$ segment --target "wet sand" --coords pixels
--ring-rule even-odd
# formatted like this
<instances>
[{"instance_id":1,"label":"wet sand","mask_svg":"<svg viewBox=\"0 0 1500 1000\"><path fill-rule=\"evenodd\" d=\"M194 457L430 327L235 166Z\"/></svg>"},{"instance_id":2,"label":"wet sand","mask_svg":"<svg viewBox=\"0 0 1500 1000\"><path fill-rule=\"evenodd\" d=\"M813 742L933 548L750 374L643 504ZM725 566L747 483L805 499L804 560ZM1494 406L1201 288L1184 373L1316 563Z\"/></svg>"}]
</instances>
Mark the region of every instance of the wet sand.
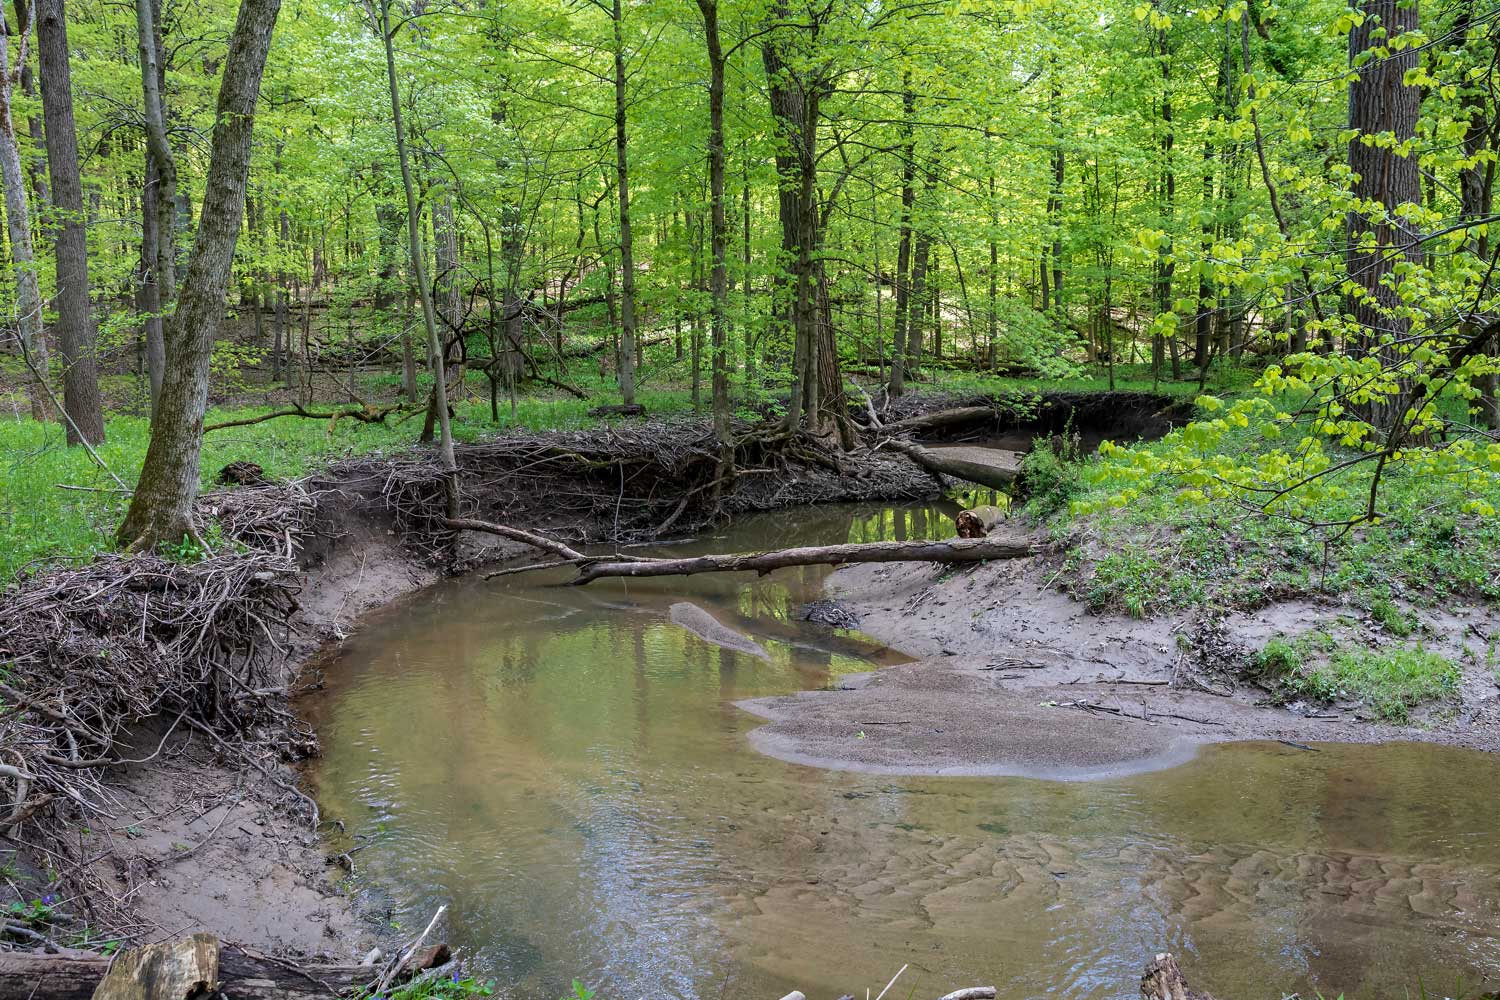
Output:
<instances>
[{"instance_id":1,"label":"wet sand","mask_svg":"<svg viewBox=\"0 0 1500 1000\"><path fill-rule=\"evenodd\" d=\"M1175 766L1189 759L1204 743L1266 739L1292 743L1422 741L1489 750L1500 748L1500 684L1465 654L1464 635L1477 624L1497 628L1492 609L1453 609L1429 613L1424 646L1460 662L1466 673L1456 700L1418 711L1406 727L1369 719L1358 704L1271 706L1266 691L1213 668L1214 653L1259 648L1267 638L1347 620L1350 609L1333 602L1293 601L1225 619L1222 632L1205 647L1196 618L1180 615L1141 620L1096 613L1052 586L1058 560L1046 556L961 569L920 563L843 566L828 579L827 591L866 634L919 661L885 669L826 690L742 701L738 706L769 721L748 737L755 748L778 759L828 768L886 774L1015 775L1068 780L1103 778Z\"/></svg>"}]
</instances>

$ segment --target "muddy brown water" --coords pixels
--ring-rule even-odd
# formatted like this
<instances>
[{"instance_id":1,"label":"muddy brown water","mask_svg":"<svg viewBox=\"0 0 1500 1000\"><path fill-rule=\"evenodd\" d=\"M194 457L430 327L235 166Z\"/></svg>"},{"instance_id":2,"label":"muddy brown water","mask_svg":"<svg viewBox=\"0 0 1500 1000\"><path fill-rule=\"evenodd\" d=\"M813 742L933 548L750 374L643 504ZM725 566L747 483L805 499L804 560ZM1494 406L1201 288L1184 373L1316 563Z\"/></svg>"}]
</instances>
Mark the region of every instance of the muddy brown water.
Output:
<instances>
[{"instance_id":1,"label":"muddy brown water","mask_svg":"<svg viewBox=\"0 0 1500 1000\"><path fill-rule=\"evenodd\" d=\"M1060 783L1018 779L893 778L805 768L758 756L745 737L759 722L729 705L732 700L839 683L838 677L902 659L853 634L835 634L797 619L800 603L818 596L826 570L807 568L755 579L719 575L562 588L540 575L438 586L375 617L326 668L327 688L303 702L326 751L310 775L326 814L346 822L361 899L384 919L413 934L440 903L450 903L449 937L497 979L501 995L556 1000L576 976L608 998L778 997L796 987L817 1000L879 987L910 963L892 996L932 997L962 985L995 984L1003 997L1127 998L1152 952L1174 950L1198 986L1229 1000L1322 994L1376 999L1496 988L1500 971L1500 759L1428 745L1324 746L1315 753L1264 743L1209 746L1185 766L1104 783ZM895 509L839 508L756 517L676 552L952 533L948 506ZM762 644L770 658L711 645L671 620L671 605L688 600Z\"/></svg>"}]
</instances>

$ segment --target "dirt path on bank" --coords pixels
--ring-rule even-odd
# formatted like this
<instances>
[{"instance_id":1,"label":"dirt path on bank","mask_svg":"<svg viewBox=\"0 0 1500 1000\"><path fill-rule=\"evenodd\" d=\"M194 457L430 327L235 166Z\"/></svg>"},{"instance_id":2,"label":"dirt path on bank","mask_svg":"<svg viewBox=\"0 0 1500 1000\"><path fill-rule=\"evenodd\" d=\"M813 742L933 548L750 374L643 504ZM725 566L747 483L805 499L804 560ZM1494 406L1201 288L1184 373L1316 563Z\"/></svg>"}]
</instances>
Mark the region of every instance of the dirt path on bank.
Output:
<instances>
[{"instance_id":1,"label":"dirt path on bank","mask_svg":"<svg viewBox=\"0 0 1500 1000\"><path fill-rule=\"evenodd\" d=\"M837 689L744 701L739 706L769 721L749 736L753 746L774 757L814 766L894 774L1020 775L1064 780L1096 778L1169 767L1187 760L1203 742L1267 739L1294 743L1428 741L1488 750L1500 749L1500 683L1472 654L1474 634L1491 634L1500 624L1493 608L1461 608L1423 613L1426 647L1460 663L1466 674L1457 700L1418 711L1408 727L1370 720L1356 704L1273 706L1266 692L1239 679L1236 660L1276 635L1296 635L1316 627L1345 627L1354 610L1334 603L1288 602L1225 618L1216 630L1190 614L1140 620L1096 613L1051 585L1061 567L1056 557L1043 556L959 569L926 564L863 565L842 567L829 579L828 594L857 619L863 632L918 661L843 680Z\"/></svg>"}]
</instances>

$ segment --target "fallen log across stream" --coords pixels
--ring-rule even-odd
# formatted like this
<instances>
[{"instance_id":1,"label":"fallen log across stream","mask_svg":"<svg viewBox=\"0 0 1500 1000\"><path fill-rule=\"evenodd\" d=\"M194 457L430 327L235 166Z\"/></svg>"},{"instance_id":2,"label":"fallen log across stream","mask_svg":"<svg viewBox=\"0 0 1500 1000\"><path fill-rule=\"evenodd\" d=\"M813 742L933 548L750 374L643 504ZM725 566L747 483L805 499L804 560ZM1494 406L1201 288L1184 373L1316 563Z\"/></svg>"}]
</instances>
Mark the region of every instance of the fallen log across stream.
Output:
<instances>
[{"instance_id":1,"label":"fallen log across stream","mask_svg":"<svg viewBox=\"0 0 1500 1000\"><path fill-rule=\"evenodd\" d=\"M570 582L578 586L605 577L646 577L688 575L710 572L753 571L763 575L777 569L797 566L917 561L956 564L1029 557L1039 550L1029 543L988 538L836 544L745 553L713 554L680 558L625 557L617 555L587 556L560 542L533 533L474 519L453 519L446 522L452 528L484 532L519 541L563 557L544 566L576 565L579 574Z\"/></svg>"},{"instance_id":2,"label":"fallen log across stream","mask_svg":"<svg viewBox=\"0 0 1500 1000\"><path fill-rule=\"evenodd\" d=\"M889 439L883 445L903 454L928 471L964 480L999 490L1008 489L1020 471L1021 453L990 448L957 446L933 448L898 439Z\"/></svg>"}]
</instances>

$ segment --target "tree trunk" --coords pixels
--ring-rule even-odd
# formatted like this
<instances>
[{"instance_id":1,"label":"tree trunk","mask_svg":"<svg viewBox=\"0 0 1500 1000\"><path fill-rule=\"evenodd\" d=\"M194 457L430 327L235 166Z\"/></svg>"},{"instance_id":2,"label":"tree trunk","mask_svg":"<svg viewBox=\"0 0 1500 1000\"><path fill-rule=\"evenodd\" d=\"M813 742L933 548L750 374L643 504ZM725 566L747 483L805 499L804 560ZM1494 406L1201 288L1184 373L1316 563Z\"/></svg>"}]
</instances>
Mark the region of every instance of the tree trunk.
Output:
<instances>
[{"instance_id":1,"label":"tree trunk","mask_svg":"<svg viewBox=\"0 0 1500 1000\"><path fill-rule=\"evenodd\" d=\"M51 198L48 183L44 133L41 118L34 114L27 114L27 127L31 142L31 154L26 165L39 215L44 216L51 203ZM27 39L34 37L34 4L26 0L15 0L18 38ZM19 79L22 92L35 107L38 96L35 79L29 59L18 58Z\"/></svg>"},{"instance_id":2,"label":"tree trunk","mask_svg":"<svg viewBox=\"0 0 1500 1000\"><path fill-rule=\"evenodd\" d=\"M1478 219L1489 214L1492 208L1495 165L1484 161L1484 153L1492 141L1483 93L1477 86L1464 88L1461 119L1467 119L1463 145L1465 165L1459 173L1460 211L1463 220ZM1500 430L1500 375L1486 374L1476 379L1476 387L1481 391L1477 402L1480 418L1490 430ZM1456 51L1469 51L1477 0L1469 0L1460 13L1454 28L1454 47ZM1470 242L1470 249L1482 263L1491 260L1492 246L1487 230L1481 230ZM1464 322L1461 332L1468 338L1477 333L1472 322ZM1492 339L1485 349L1491 356L1500 351L1500 345ZM1500 35L1491 19L1489 29L1495 39L1492 45L1500 42Z\"/></svg>"},{"instance_id":3,"label":"tree trunk","mask_svg":"<svg viewBox=\"0 0 1500 1000\"><path fill-rule=\"evenodd\" d=\"M136 0L137 42L141 68L148 166L146 195L143 199L143 297L152 315L146 322L146 359L151 388L151 406L154 419L160 397L165 360L162 316L171 309L176 291L175 258L175 204L178 173L166 129L163 48L159 18L160 0Z\"/></svg>"},{"instance_id":4,"label":"tree trunk","mask_svg":"<svg viewBox=\"0 0 1500 1000\"><path fill-rule=\"evenodd\" d=\"M710 236L711 269L710 276L711 317L710 322L712 419L716 437L722 446L728 444L729 394L727 359L727 217L725 207L725 157L724 134L725 60L719 34L717 0L697 0L705 27L710 70L709 101L710 130L709 136Z\"/></svg>"},{"instance_id":5,"label":"tree trunk","mask_svg":"<svg viewBox=\"0 0 1500 1000\"><path fill-rule=\"evenodd\" d=\"M0 184L3 188L6 220L16 281L17 328L20 348L26 369L24 376L32 417L39 421L51 419L52 410L47 379L49 364L42 319L42 303L37 280L30 211L12 111L13 81L4 11L0 5ZM17 62L25 63L24 28L23 24Z\"/></svg>"},{"instance_id":6,"label":"tree trunk","mask_svg":"<svg viewBox=\"0 0 1500 1000\"><path fill-rule=\"evenodd\" d=\"M431 400L439 430L439 460L444 473L446 509L449 517L457 516L459 506L458 476L451 429L446 383L445 344L439 334L431 287L428 283L418 200L410 162L403 119L389 15L391 0L380 0L380 29L383 41L395 140L401 172L407 212L408 244L412 274L422 305L430 367L434 381Z\"/></svg>"},{"instance_id":7,"label":"tree trunk","mask_svg":"<svg viewBox=\"0 0 1500 1000\"><path fill-rule=\"evenodd\" d=\"M630 198L626 120L627 102L627 85L622 23L623 13L621 0L613 0L612 15L615 148L621 261L620 312L619 383L624 404L635 402L636 320L635 286L636 282L630 212Z\"/></svg>"},{"instance_id":8,"label":"tree trunk","mask_svg":"<svg viewBox=\"0 0 1500 1000\"><path fill-rule=\"evenodd\" d=\"M894 303L895 310L891 359L890 396L903 396L906 380L907 332L912 244L912 213L915 203L915 150L912 124L915 113L915 97L910 84L910 75L907 71L903 76L903 134L901 203Z\"/></svg>"},{"instance_id":9,"label":"tree trunk","mask_svg":"<svg viewBox=\"0 0 1500 1000\"><path fill-rule=\"evenodd\" d=\"M1418 158L1400 155L1386 143L1364 143L1363 138L1389 132L1398 145L1414 137L1420 110L1421 88L1405 83L1405 75L1418 67L1418 50L1413 46L1386 51L1397 36L1417 30L1419 18L1416 0L1361 0L1362 23L1352 29L1348 43L1351 62L1371 48L1379 51L1354 71L1348 93L1350 139L1347 164L1357 179L1352 193L1361 203L1374 203L1374 212L1351 211L1346 219L1348 276L1355 286L1347 306L1361 330L1349 349L1360 355L1377 355L1384 365L1398 364L1402 352L1388 343L1401 341L1410 329L1410 320L1403 315L1395 270L1400 262L1420 263L1417 235L1395 212L1400 206L1421 201ZM1393 431L1405 409L1407 392L1404 381L1394 393L1352 405L1354 413L1384 435ZM1368 237L1374 245L1368 248L1360 246Z\"/></svg>"},{"instance_id":10,"label":"tree trunk","mask_svg":"<svg viewBox=\"0 0 1500 1000\"><path fill-rule=\"evenodd\" d=\"M281 0L242 0L226 57L218 99L201 216L176 311L167 321L164 337L170 363L165 370L160 401L139 483L117 537L122 543L138 550L198 535L192 509L199 485L199 466L212 348L222 314L244 207L257 95Z\"/></svg>"},{"instance_id":11,"label":"tree trunk","mask_svg":"<svg viewBox=\"0 0 1500 1000\"><path fill-rule=\"evenodd\" d=\"M75 126L64 0L39 0L37 20L38 49L48 162L56 217L55 226L57 337L64 378L64 407L68 416L66 435L69 444L77 444L80 439L96 445L105 439L102 407L97 381L96 333L90 310L86 231Z\"/></svg>"}]
</instances>

